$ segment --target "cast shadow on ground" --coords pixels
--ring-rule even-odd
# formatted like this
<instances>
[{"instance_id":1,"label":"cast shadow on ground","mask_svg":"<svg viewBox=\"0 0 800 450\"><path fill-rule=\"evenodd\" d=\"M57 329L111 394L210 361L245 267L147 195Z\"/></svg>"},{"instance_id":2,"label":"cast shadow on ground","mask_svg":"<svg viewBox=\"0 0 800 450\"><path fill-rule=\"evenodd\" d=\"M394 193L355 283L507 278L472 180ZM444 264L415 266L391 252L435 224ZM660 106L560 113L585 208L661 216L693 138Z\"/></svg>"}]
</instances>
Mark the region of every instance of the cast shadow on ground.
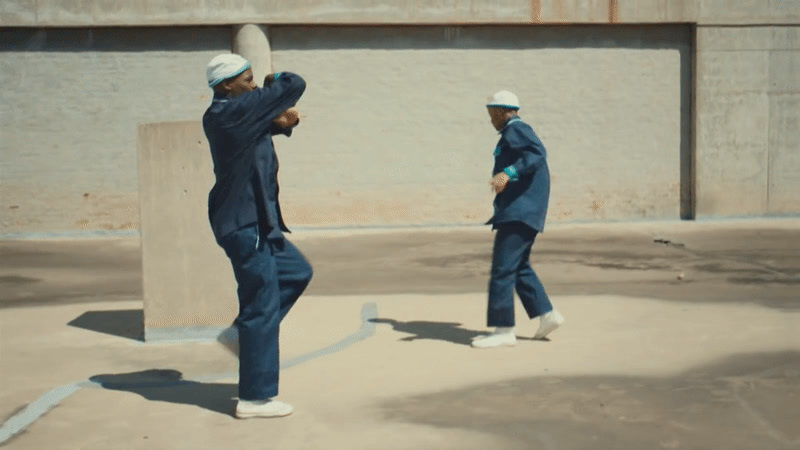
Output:
<instances>
[{"instance_id":1,"label":"cast shadow on ground","mask_svg":"<svg viewBox=\"0 0 800 450\"><path fill-rule=\"evenodd\" d=\"M144 322L142 309L135 309L133 310L120 310L88 311L82 314L68 323L71 326L88 330L120 337L134 340L143 341L144 335L144 330L143 326Z\"/></svg>"},{"instance_id":2,"label":"cast shadow on ground","mask_svg":"<svg viewBox=\"0 0 800 450\"><path fill-rule=\"evenodd\" d=\"M490 331L479 331L462 328L460 323L452 322L412 321L405 322L386 318L376 318L369 321L378 324L390 324L395 331L412 335L400 339L401 341L430 340L438 340L457 344L470 346L474 338L478 336L488 334ZM516 336L518 340L533 340L532 338Z\"/></svg>"},{"instance_id":3,"label":"cast shadow on ground","mask_svg":"<svg viewBox=\"0 0 800 450\"><path fill-rule=\"evenodd\" d=\"M233 414L235 407L237 392L237 384L215 383L205 383L182 379L182 373L178 371L169 369L151 369L143 371L119 374L104 374L92 376L89 381L97 383L104 389L128 392L137 394L148 400L196 406L214 412L229 416Z\"/></svg>"}]
</instances>

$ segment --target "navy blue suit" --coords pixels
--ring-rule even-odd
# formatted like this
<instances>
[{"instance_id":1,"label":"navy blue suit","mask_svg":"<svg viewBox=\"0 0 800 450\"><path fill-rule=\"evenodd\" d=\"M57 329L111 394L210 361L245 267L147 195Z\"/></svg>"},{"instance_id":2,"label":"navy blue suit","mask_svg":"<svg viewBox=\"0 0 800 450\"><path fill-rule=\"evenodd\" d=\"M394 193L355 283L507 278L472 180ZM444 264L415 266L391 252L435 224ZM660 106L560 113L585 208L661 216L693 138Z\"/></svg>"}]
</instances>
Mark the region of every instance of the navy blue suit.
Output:
<instances>
[{"instance_id":1,"label":"navy blue suit","mask_svg":"<svg viewBox=\"0 0 800 450\"><path fill-rule=\"evenodd\" d=\"M305 82L300 76L286 72L277 75L273 85L232 97L216 94L203 119L204 130L210 145L216 181L209 195L208 212L212 230L217 241L231 261L238 286L239 312L235 322L238 330L240 347L239 396L240 400L264 400L278 395L279 366L279 324L311 281L312 269L305 257L282 234L288 230L282 218L278 197L279 189L277 181L278 161L272 139L273 134L291 135L291 128L280 128L272 122L286 110L295 105L305 90Z\"/></svg>"},{"instance_id":2,"label":"navy blue suit","mask_svg":"<svg viewBox=\"0 0 800 450\"><path fill-rule=\"evenodd\" d=\"M492 176L504 171L510 176L511 180L504 191L496 195L494 202L494 216L486 223L494 225L511 222L522 222L539 232L543 231L548 207L550 188L550 176L546 158L546 149L531 127L518 117L512 117L501 131L501 136L494 152L495 160Z\"/></svg>"},{"instance_id":3,"label":"navy blue suit","mask_svg":"<svg viewBox=\"0 0 800 450\"><path fill-rule=\"evenodd\" d=\"M550 180L545 147L530 126L523 122L521 118L515 116L506 122L494 153L495 157L493 176L503 171L511 178L505 189L496 195L494 202L494 215L488 222L497 232L495 236L489 293L487 324L493 327L514 327L514 292L515 288L529 317L533 318L551 311L553 307L541 283L529 262L531 249L538 233L543 231L549 202Z\"/></svg>"}]
</instances>

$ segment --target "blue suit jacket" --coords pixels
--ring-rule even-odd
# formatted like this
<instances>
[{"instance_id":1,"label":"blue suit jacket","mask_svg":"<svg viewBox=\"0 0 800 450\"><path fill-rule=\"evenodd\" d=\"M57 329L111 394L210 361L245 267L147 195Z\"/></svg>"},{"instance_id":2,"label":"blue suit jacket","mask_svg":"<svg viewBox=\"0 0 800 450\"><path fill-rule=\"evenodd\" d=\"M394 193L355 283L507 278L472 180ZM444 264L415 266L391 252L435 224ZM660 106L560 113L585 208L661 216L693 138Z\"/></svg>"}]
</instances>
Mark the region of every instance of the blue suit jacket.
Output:
<instances>
[{"instance_id":1,"label":"blue suit jacket","mask_svg":"<svg viewBox=\"0 0 800 450\"><path fill-rule=\"evenodd\" d=\"M511 179L504 191L496 195L494 202L494 216L486 223L495 225L510 222L522 222L540 232L544 230L545 219L548 207L550 188L550 176L546 158L546 149L531 127L518 117L512 117L501 131L501 137L495 149L495 164L492 172L493 176L501 172L506 172Z\"/></svg>"},{"instance_id":2,"label":"blue suit jacket","mask_svg":"<svg viewBox=\"0 0 800 450\"><path fill-rule=\"evenodd\" d=\"M217 93L203 117L203 127L210 146L216 181L209 194L208 207L209 218L213 232L217 240L235 230L258 223L260 235L265 238L280 239L283 231L289 232L281 216L278 194L279 189L277 181L278 163L271 136L278 133L291 135L291 129L280 129L271 123L287 109L295 105L305 90L305 82L300 76L287 72L282 72L271 86L257 89L232 98Z\"/></svg>"}]
</instances>

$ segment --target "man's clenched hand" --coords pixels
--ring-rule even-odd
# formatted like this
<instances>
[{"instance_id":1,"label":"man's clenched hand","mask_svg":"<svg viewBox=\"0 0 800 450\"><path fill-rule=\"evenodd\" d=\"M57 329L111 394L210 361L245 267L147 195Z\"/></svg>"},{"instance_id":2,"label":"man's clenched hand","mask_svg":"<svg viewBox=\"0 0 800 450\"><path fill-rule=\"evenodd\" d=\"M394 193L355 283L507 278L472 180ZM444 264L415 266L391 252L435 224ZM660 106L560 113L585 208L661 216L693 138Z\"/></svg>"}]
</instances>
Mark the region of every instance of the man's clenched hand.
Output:
<instances>
[{"instance_id":1,"label":"man's clenched hand","mask_svg":"<svg viewBox=\"0 0 800 450\"><path fill-rule=\"evenodd\" d=\"M290 108L283 113L277 118L273 122L278 126L282 128L288 128L296 125L299 119L299 113L295 108Z\"/></svg>"},{"instance_id":2,"label":"man's clenched hand","mask_svg":"<svg viewBox=\"0 0 800 450\"><path fill-rule=\"evenodd\" d=\"M500 172L494 176L490 183L496 193L500 193L505 189L507 185L511 178L504 172Z\"/></svg>"}]
</instances>

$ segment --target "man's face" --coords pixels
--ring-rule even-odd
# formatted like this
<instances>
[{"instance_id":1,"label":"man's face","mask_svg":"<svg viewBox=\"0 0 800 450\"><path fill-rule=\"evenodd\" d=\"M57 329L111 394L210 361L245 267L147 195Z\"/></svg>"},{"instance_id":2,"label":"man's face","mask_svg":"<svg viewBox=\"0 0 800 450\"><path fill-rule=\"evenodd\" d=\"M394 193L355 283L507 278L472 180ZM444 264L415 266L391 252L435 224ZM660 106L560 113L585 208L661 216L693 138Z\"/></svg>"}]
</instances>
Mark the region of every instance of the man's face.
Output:
<instances>
[{"instance_id":1,"label":"man's face","mask_svg":"<svg viewBox=\"0 0 800 450\"><path fill-rule=\"evenodd\" d=\"M229 80L223 81L223 88L226 94L231 97L237 97L243 93L255 90L257 86L254 81L252 69L248 69L235 78Z\"/></svg>"},{"instance_id":2,"label":"man's face","mask_svg":"<svg viewBox=\"0 0 800 450\"><path fill-rule=\"evenodd\" d=\"M507 110L503 108L493 107L487 107L488 111L492 124L496 130L500 131L505 123L506 121L506 114Z\"/></svg>"}]
</instances>

